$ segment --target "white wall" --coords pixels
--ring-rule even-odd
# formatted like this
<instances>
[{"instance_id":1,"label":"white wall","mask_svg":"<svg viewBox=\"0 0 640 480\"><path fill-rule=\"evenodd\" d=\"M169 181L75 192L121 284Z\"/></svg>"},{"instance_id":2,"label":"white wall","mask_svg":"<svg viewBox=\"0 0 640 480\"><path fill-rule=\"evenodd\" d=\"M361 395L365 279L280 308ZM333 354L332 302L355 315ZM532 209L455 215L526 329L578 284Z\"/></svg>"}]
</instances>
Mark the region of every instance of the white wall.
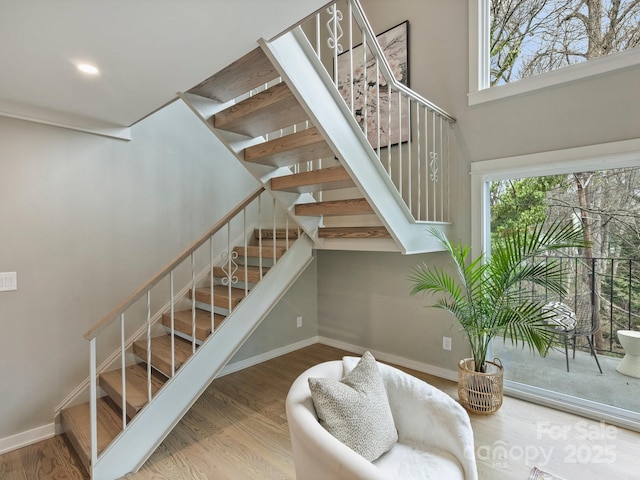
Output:
<instances>
[{"instance_id":1,"label":"white wall","mask_svg":"<svg viewBox=\"0 0 640 480\"><path fill-rule=\"evenodd\" d=\"M468 107L468 2L464 0L394 0L360 0L375 32L381 32L407 19L410 23L410 87L457 118L454 141L461 162L453 167L452 203L455 226L452 239L471 242L471 200L469 171L472 162L495 158L631 139L640 137L640 69L632 68L516 97ZM431 301L424 297L410 298L406 276L416 262L442 263L446 259L439 253L406 258L398 254L351 253L323 251L319 254L318 281L319 331L324 336L452 370L456 369L456 361L466 353L456 325L444 311L421 309ZM442 335L453 336L454 349L451 354L441 349Z\"/></svg>"},{"instance_id":2,"label":"white wall","mask_svg":"<svg viewBox=\"0 0 640 480\"><path fill-rule=\"evenodd\" d=\"M257 183L182 103L176 102L133 127L131 143L0 117L0 271L17 271L18 291L0 293L0 379L0 439L53 422L54 408L88 375L88 342L81 337L101 317L173 258L256 187ZM312 289L313 300L305 311L306 327L278 335L284 318L301 308L286 296L237 358L262 352L315 335L315 269L309 269L302 277L303 290ZM264 345L259 337L266 334Z\"/></svg>"}]
</instances>

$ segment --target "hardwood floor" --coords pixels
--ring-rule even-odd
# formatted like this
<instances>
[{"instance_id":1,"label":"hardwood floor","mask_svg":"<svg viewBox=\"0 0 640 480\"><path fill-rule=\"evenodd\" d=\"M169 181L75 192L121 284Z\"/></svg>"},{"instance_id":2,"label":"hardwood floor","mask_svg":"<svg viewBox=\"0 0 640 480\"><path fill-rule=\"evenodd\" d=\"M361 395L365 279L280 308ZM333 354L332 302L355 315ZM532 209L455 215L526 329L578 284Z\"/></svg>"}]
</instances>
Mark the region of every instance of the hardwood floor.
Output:
<instances>
[{"instance_id":1,"label":"hardwood floor","mask_svg":"<svg viewBox=\"0 0 640 480\"><path fill-rule=\"evenodd\" d=\"M123 478L130 480L187 479L293 479L295 475L283 401L291 383L305 369L323 361L340 358L348 352L317 344L219 379L213 383L139 471ZM571 480L577 478L584 480L606 478L621 480L640 480L636 462L640 454L640 434L506 397L500 412L490 416L472 416L480 478L490 480L526 480L533 464ZM57 437L0 456L0 478L9 480L62 479L88 479L63 437ZM456 397L456 387L454 383L405 369Z\"/></svg>"}]
</instances>

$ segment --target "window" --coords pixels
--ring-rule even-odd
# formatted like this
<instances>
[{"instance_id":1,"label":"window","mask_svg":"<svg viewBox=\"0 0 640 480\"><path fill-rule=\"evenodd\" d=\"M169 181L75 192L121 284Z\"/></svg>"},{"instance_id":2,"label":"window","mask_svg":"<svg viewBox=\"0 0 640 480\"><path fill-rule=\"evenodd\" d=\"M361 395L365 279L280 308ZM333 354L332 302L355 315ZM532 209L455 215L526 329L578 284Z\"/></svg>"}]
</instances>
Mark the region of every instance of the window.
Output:
<instances>
[{"instance_id":1,"label":"window","mask_svg":"<svg viewBox=\"0 0 640 480\"><path fill-rule=\"evenodd\" d=\"M633 65L640 64L640 24L640 2L633 0L593 0L589 1L573 0L469 0L470 30L470 104L520 93ZM493 92L487 95L485 88Z\"/></svg>"},{"instance_id":2,"label":"window","mask_svg":"<svg viewBox=\"0 0 640 480\"><path fill-rule=\"evenodd\" d=\"M600 232L609 231L591 251L587 269L599 282L588 281L585 285L583 271L576 269L567 298L576 311L581 304L579 294L587 287L591 305L598 305L592 311L593 319L597 318L602 332L598 353L605 374L600 375L598 366L588 353L578 353L576 360L565 355L562 348L547 357L529 357L526 351L504 347L501 341L494 345L494 354L510 365L509 376L505 377L505 391L522 398L569 410L578 409L590 417L615 419L616 423L637 429L640 424L640 412L636 405L622 404L603 395L608 392L618 392L621 384L626 389L625 377L615 371L621 353L616 334L617 329L638 328L639 317L635 316L640 293L637 275L638 266L633 258L637 258L637 212L627 218L628 209L637 206L637 177L640 173L640 140L619 142L472 163L472 244L475 251L487 250L493 235L499 235L499 224L507 229L524 217L537 221L550 214L549 205L554 204L553 211L566 217L581 214L583 209L593 212L592 218L602 223L598 228ZM515 366L524 360L526 365L544 365L547 383L532 373L525 379L516 376L526 370ZM592 191L593 200L609 199L597 209L592 205L583 205L576 191L585 187ZM577 393L563 388L568 375L573 380L583 378L582 386L589 386L590 391ZM557 380L550 372L552 361L554 370L562 380ZM632 226L631 230L618 228L618 223ZM571 362L571 373L567 374L565 364ZM632 203L622 193L633 196ZM586 264L578 260L573 260L576 265ZM606 383L618 381L623 381L620 385ZM621 197L615 197L613 190Z\"/></svg>"}]
</instances>

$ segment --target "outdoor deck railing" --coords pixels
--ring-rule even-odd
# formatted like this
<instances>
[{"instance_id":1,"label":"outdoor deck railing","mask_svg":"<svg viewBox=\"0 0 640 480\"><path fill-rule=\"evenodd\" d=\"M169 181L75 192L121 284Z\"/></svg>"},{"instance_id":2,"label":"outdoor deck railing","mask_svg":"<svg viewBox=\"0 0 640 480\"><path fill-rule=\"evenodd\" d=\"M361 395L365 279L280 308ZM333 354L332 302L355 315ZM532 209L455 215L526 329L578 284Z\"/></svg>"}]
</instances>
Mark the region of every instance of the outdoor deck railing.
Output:
<instances>
[{"instance_id":1,"label":"outdoor deck railing","mask_svg":"<svg viewBox=\"0 0 640 480\"><path fill-rule=\"evenodd\" d=\"M594 258L546 256L535 258L534 261L550 262L555 260L564 269L567 281L567 294L561 298L553 295L553 301L561 301L577 311L578 305L582 298L587 298L592 307L592 321L599 323L599 331L595 336L597 352L620 355L624 353L617 337L617 330L640 330L640 259L609 257L598 257ZM551 292L536 292L535 294L544 298L551 298Z\"/></svg>"}]
</instances>

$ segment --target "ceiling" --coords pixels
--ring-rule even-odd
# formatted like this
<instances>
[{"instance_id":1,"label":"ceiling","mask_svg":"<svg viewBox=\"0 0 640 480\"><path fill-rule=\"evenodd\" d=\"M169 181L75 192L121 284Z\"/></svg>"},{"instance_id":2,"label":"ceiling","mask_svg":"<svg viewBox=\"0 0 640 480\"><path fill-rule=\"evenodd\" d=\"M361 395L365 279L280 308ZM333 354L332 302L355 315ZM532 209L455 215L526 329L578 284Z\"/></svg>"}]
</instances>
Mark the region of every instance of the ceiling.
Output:
<instances>
[{"instance_id":1,"label":"ceiling","mask_svg":"<svg viewBox=\"0 0 640 480\"><path fill-rule=\"evenodd\" d=\"M107 127L128 127L174 99L177 92L187 90L257 46L256 41L261 38L269 39L305 17L323 5L325 0L0 0L0 115L87 129ZM81 74L76 67L77 62L93 63L101 70L95 78Z\"/></svg>"}]
</instances>

